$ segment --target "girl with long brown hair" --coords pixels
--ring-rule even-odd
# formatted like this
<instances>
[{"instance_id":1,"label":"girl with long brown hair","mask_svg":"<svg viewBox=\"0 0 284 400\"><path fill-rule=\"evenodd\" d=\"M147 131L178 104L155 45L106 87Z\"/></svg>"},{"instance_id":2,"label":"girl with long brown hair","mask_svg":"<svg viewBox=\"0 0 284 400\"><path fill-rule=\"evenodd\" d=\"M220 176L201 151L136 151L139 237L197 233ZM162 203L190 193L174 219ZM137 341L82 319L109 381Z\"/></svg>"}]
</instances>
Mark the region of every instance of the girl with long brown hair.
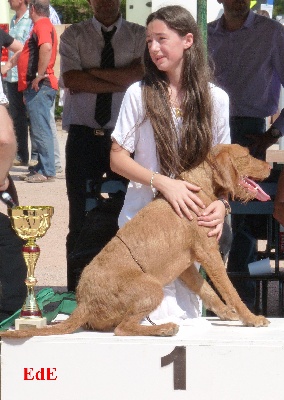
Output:
<instances>
[{"instance_id":1,"label":"girl with long brown hair","mask_svg":"<svg viewBox=\"0 0 284 400\"><path fill-rule=\"evenodd\" d=\"M212 227L208 235L220 238L225 214L224 204L220 201L214 201L206 208L198 196L199 186L175 178L183 171L194 167L203 162L214 143L230 143L228 97L224 91L209 83L210 79L203 42L196 22L187 10L179 6L168 6L150 14L146 23L147 28L146 47L144 60L145 66L145 75L142 81L134 84L126 92L115 129L112 135L113 142L111 154L111 169L130 180L123 208L119 218L120 227L129 220L144 206L151 200L157 191L161 193L181 218L186 217L192 220L192 212L198 215L200 225ZM192 296L190 301L194 306L184 312L190 317L198 315L196 296ZM178 304L171 307L173 314L183 314ZM175 297L175 287L173 293L169 287L170 296Z\"/></svg>"}]
</instances>

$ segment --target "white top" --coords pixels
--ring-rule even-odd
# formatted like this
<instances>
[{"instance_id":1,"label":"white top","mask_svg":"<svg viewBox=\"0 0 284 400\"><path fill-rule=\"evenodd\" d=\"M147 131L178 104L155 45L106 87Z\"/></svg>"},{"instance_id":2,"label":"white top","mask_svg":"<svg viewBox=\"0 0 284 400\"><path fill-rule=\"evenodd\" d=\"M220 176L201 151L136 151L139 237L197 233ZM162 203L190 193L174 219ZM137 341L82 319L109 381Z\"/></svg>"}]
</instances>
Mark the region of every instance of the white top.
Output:
<instances>
[{"instance_id":1,"label":"white top","mask_svg":"<svg viewBox=\"0 0 284 400\"><path fill-rule=\"evenodd\" d=\"M159 172L160 168L156 153L156 147L153 129L148 118L138 127L139 123L143 121L144 115L144 109L142 103L142 99L141 82L137 82L130 86L125 95L122 104L118 118L112 137L118 144L131 153L135 151L134 160L141 165L150 170ZM222 143L230 143L229 114L229 99L227 94L221 89L211 84L210 86L213 99L213 144ZM119 217L119 226L121 227L137 213L142 208L152 200L153 194L150 187L136 182L130 181L126 195L125 202Z\"/></svg>"},{"instance_id":2,"label":"white top","mask_svg":"<svg viewBox=\"0 0 284 400\"><path fill-rule=\"evenodd\" d=\"M143 122L144 114L144 109L142 103L141 81L130 86L124 97L118 118L112 137L118 144L131 153L135 151L134 160L143 166L153 171L159 172L160 168L156 153L156 148L153 129L148 118ZM159 323L174 322L180 325L190 325L192 318L200 317L202 312L202 304L198 296L190 290L179 278L174 281L163 288L164 296L162 303L149 316L152 321ZM213 101L213 144L224 143L230 143L229 114L229 99L227 94L221 89L210 83L210 85ZM119 217L119 226L121 227L137 213L142 208L153 199L153 194L150 187L131 181L130 181L126 195L125 202ZM177 118L176 124L181 123L181 118ZM196 268L199 269L199 264L196 262ZM146 324L148 323L145 319L142 323ZM143 121L141 125L138 124Z\"/></svg>"}]
</instances>

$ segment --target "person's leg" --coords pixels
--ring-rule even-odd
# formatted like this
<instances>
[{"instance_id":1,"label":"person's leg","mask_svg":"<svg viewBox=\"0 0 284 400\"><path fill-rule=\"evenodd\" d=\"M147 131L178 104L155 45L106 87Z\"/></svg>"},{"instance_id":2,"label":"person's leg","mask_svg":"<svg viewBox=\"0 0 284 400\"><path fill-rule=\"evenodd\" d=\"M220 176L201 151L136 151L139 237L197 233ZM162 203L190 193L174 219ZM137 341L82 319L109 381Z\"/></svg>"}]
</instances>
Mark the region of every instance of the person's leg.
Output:
<instances>
[{"instance_id":1,"label":"person's leg","mask_svg":"<svg viewBox=\"0 0 284 400\"><path fill-rule=\"evenodd\" d=\"M9 218L0 212L0 321L1 321L9 317L23 305L27 292L25 281L27 274L27 268L22 253L23 242L16 234L12 228Z\"/></svg>"},{"instance_id":2,"label":"person's leg","mask_svg":"<svg viewBox=\"0 0 284 400\"><path fill-rule=\"evenodd\" d=\"M277 186L277 191L274 203L274 211L273 215L276 220L283 226L284 226L284 170L283 168L279 178Z\"/></svg>"},{"instance_id":3,"label":"person's leg","mask_svg":"<svg viewBox=\"0 0 284 400\"><path fill-rule=\"evenodd\" d=\"M82 226L85 215L86 191L86 179L85 175L87 175L88 168L86 156L84 153L84 139L86 135L82 131L82 137L80 134L80 126L71 126L69 130L66 145L66 178L67 194L69 202L69 232L67 238L67 255L72 251Z\"/></svg>"},{"instance_id":4,"label":"person's leg","mask_svg":"<svg viewBox=\"0 0 284 400\"><path fill-rule=\"evenodd\" d=\"M67 193L69 204L69 231L66 242L67 258L67 287L69 291L74 291L77 283L77 277L74 271L73 264L69 259L69 256L73 250L83 225L86 212L85 213L86 203L86 189L87 181L92 175L93 166L95 162L94 152L92 155L93 143L93 139L91 134L84 131L85 127L77 126L73 126L70 127L66 144L66 179Z\"/></svg>"},{"instance_id":5,"label":"person's leg","mask_svg":"<svg viewBox=\"0 0 284 400\"><path fill-rule=\"evenodd\" d=\"M71 256L75 248L85 222L86 211L89 211L88 204L88 200L90 200L89 185L90 181L100 185L103 177L110 169L109 164L110 138L95 136L93 130L85 127L73 125L69 130L66 146L66 178L67 192L69 203L69 232L67 236L66 246L67 250L67 282L68 290L74 291L81 272L85 265L80 259L76 260ZM117 228L117 219L123 202L119 195L116 200L119 204L116 219L109 215L110 211L112 213L115 206L113 203L109 211L104 209L100 212L99 207L94 218L96 225L93 230L99 231L94 239L92 256L95 256L112 237ZM84 243L80 243L80 248L84 250ZM109 219L113 220L116 228L115 229ZM115 198L111 200L115 203ZM115 179L113 177L108 179Z\"/></svg>"},{"instance_id":6,"label":"person's leg","mask_svg":"<svg viewBox=\"0 0 284 400\"><path fill-rule=\"evenodd\" d=\"M233 236L232 234L232 230L231 217L230 215L226 217L225 218L221 237L219 241L219 247L222 258L224 262L226 262L228 258L229 253L232 243Z\"/></svg>"},{"instance_id":7,"label":"person's leg","mask_svg":"<svg viewBox=\"0 0 284 400\"><path fill-rule=\"evenodd\" d=\"M34 168L35 171L42 175L50 177L55 176L54 147L53 136L50 124L50 110L53 104L56 93L55 90L46 86L42 85L39 91L37 92L30 88L24 91L24 97L26 101L26 106L28 111L32 129L32 135L38 151L38 163Z\"/></svg>"},{"instance_id":8,"label":"person's leg","mask_svg":"<svg viewBox=\"0 0 284 400\"><path fill-rule=\"evenodd\" d=\"M23 101L23 93L18 91L18 83L16 82L11 83L7 81L7 87L9 103L9 112L12 118L13 122L18 145L17 155L17 159L22 165L27 165L29 160L28 141L28 122L26 108Z\"/></svg>"},{"instance_id":9,"label":"person's leg","mask_svg":"<svg viewBox=\"0 0 284 400\"><path fill-rule=\"evenodd\" d=\"M232 217L232 223L233 239L228 259L227 270L228 273L232 272L249 273L248 266L249 263L256 261L257 241L251 234L249 229L250 227L246 220L245 216L240 216L236 215ZM244 280L232 277L230 278L241 298L250 310L254 310L255 298L255 282L248 280Z\"/></svg>"},{"instance_id":10,"label":"person's leg","mask_svg":"<svg viewBox=\"0 0 284 400\"><path fill-rule=\"evenodd\" d=\"M234 215L232 218L232 225L233 239L228 259L227 270L229 272L233 272L248 273L248 263L256 261L257 241L252 230L253 228L253 218L259 218L259 216ZM246 118L232 118L230 121L231 135L232 143L237 143L245 147L251 145L251 139L247 135L260 135L266 131L265 120ZM255 296L255 283L251 281L231 278L234 285L240 296L245 303L251 310L254 308Z\"/></svg>"},{"instance_id":11,"label":"person's leg","mask_svg":"<svg viewBox=\"0 0 284 400\"><path fill-rule=\"evenodd\" d=\"M54 143L54 150L55 164L56 172L62 172L61 159L60 151L59 148L59 144L57 135L57 131L55 119L55 99L52 106L52 107L50 111L50 123L52 131Z\"/></svg>"}]
</instances>

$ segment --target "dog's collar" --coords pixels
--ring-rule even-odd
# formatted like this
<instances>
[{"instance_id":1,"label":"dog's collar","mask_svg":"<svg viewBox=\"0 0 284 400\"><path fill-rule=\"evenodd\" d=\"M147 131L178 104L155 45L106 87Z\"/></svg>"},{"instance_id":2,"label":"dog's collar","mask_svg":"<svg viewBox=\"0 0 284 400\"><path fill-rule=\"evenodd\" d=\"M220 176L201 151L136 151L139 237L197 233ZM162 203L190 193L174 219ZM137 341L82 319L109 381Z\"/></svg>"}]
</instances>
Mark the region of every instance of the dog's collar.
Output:
<instances>
[{"instance_id":1,"label":"dog's collar","mask_svg":"<svg viewBox=\"0 0 284 400\"><path fill-rule=\"evenodd\" d=\"M118 232L115 236L123 243L128 250L131 256L135 262L140 268L142 271L142 272L146 273L143 267L139 262L134 256L132 253L131 249L129 247L125 242L118 234Z\"/></svg>"},{"instance_id":2,"label":"dog's collar","mask_svg":"<svg viewBox=\"0 0 284 400\"><path fill-rule=\"evenodd\" d=\"M133 255L129 247L121 237L117 234L115 236L123 243L128 250L131 256L137 265L139 266L143 273L146 273L142 266L138 261ZM148 314L145 318L153 325L156 325L150 318Z\"/></svg>"}]
</instances>

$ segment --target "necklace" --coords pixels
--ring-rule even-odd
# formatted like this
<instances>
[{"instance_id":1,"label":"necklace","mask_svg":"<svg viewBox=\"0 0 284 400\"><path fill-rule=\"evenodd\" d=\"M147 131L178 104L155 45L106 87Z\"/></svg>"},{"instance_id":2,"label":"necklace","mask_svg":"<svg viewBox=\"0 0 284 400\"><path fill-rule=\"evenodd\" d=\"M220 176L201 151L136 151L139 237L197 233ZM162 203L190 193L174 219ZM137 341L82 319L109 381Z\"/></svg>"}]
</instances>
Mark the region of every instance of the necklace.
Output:
<instances>
[{"instance_id":1,"label":"necklace","mask_svg":"<svg viewBox=\"0 0 284 400\"><path fill-rule=\"evenodd\" d=\"M172 109L176 118L184 117L183 116L183 112L180 106L179 98L180 94L181 93L177 93L175 97L173 99L173 93L171 88L169 88L169 98L171 106Z\"/></svg>"},{"instance_id":2,"label":"necklace","mask_svg":"<svg viewBox=\"0 0 284 400\"><path fill-rule=\"evenodd\" d=\"M183 117L183 113L181 108L173 107L173 110L176 118Z\"/></svg>"}]
</instances>

